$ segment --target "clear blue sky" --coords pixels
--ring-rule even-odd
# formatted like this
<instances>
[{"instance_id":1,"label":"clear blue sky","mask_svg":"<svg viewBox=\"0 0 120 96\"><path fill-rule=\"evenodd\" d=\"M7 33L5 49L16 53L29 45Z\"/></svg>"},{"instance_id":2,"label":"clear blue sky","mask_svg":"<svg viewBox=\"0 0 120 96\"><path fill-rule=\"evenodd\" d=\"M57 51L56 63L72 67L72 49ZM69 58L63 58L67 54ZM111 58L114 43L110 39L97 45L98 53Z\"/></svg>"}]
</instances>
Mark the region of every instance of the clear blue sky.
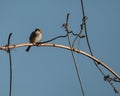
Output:
<instances>
[{"instance_id":1,"label":"clear blue sky","mask_svg":"<svg viewBox=\"0 0 120 96\"><path fill-rule=\"evenodd\" d=\"M32 47L29 53L25 52L26 47L22 47L12 50L13 72L13 96L82 96L77 76L70 52L62 49L53 48L45 47ZM64 35L65 33L64 29L61 28L61 26L65 21L67 12L71 13L70 14L69 23L69 27L73 32L78 33L82 19L82 15L80 3L80 0L20 0L0 0L0 46L7 45L7 40L9 33L13 33L11 40L11 44L28 43L29 36L33 30L37 27L41 28L43 32L43 37L42 41L47 40L59 35ZM120 74L120 42L119 44L120 38L120 11L119 13L120 5L120 0L84 0L85 14L88 16L87 25L88 34L90 42L94 55L105 63L109 66L119 74ZM109 84L103 80L103 77L99 71L98 71L93 63L93 61L86 57L79 54L75 54L85 93L85 96L116 96L113 90ZM9 92L9 62L8 53L4 51L0 51L0 96L8 96ZM85 39L82 39L80 45L81 50L88 52L87 45ZM63 38L50 43L56 43L66 45L68 45L67 40ZM116 82L115 86L120 92L120 84ZM101 67L107 74L110 73Z\"/></svg>"}]
</instances>

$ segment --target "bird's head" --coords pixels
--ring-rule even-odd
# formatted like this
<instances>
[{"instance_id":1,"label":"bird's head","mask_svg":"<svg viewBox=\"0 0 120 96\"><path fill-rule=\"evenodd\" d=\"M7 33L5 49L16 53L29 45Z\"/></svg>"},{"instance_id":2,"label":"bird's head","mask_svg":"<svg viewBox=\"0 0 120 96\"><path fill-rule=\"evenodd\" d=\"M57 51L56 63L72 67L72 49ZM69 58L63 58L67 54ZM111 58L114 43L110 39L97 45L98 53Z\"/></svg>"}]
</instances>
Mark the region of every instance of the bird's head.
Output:
<instances>
[{"instance_id":1,"label":"bird's head","mask_svg":"<svg viewBox=\"0 0 120 96\"><path fill-rule=\"evenodd\" d=\"M35 31L39 31L42 32L40 28L36 28Z\"/></svg>"}]
</instances>

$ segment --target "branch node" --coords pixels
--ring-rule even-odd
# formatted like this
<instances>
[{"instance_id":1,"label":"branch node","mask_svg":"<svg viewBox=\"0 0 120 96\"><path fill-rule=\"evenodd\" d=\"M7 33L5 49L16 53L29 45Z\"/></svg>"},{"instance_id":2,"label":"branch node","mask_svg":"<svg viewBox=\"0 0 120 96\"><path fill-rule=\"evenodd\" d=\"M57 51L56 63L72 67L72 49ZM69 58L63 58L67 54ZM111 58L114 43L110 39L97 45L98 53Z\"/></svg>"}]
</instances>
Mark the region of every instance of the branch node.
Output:
<instances>
[{"instance_id":1,"label":"branch node","mask_svg":"<svg viewBox=\"0 0 120 96\"><path fill-rule=\"evenodd\" d=\"M104 76L104 80L107 81L111 82L110 76L109 75L105 75L107 76Z\"/></svg>"},{"instance_id":2,"label":"branch node","mask_svg":"<svg viewBox=\"0 0 120 96\"><path fill-rule=\"evenodd\" d=\"M55 44L52 45L55 47Z\"/></svg>"},{"instance_id":3,"label":"branch node","mask_svg":"<svg viewBox=\"0 0 120 96\"><path fill-rule=\"evenodd\" d=\"M84 23L85 23L88 18L87 16L84 16L82 20L84 25Z\"/></svg>"},{"instance_id":4,"label":"branch node","mask_svg":"<svg viewBox=\"0 0 120 96\"><path fill-rule=\"evenodd\" d=\"M12 36L12 33L10 33L8 37L8 44L6 45L7 49L6 49L8 53L10 52L10 48L9 48L11 36Z\"/></svg>"}]
</instances>

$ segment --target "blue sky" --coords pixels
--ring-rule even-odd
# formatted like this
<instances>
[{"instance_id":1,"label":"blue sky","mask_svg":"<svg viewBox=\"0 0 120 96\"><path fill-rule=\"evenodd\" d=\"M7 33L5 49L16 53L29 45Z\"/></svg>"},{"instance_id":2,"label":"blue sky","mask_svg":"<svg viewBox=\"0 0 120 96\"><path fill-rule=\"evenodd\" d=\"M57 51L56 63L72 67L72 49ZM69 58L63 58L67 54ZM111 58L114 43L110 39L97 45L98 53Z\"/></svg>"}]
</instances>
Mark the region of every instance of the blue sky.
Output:
<instances>
[{"instance_id":1,"label":"blue sky","mask_svg":"<svg viewBox=\"0 0 120 96\"><path fill-rule=\"evenodd\" d=\"M82 96L77 76L70 51L62 49L46 47L32 47L29 53L25 52L26 47L17 48L12 50L13 74L13 88L12 92L13 96L57 96ZM29 36L34 29L38 27L42 29L43 33L43 37L42 41L50 39L56 36L62 35L66 34L63 28L61 28L62 24L65 23L66 15L68 13L70 13L69 24L69 29L73 31L74 33L78 33L80 28L80 24L82 23L82 15L80 3L80 0L50 0L0 0L0 46L7 45L7 40L9 33L13 33L11 40L11 44L28 43L29 41ZM120 19L120 11L119 13L120 5L119 7L120 1L116 0L98 0L84 0L85 13L88 18L87 22L87 26L88 34L90 42L94 55L105 63L109 66L119 74L120 74L120 58L119 54L120 44L119 45L120 37L119 39L120 31L120 23L119 25ZM104 96L116 96L113 90L109 84L103 80L103 77L99 71L98 71L93 63L93 61L86 57L79 54L75 54L84 89L85 93L85 96L98 96L98 94ZM8 96L9 92L9 62L8 53L4 51L0 51L0 96ZM87 46L85 39L81 39L80 45L80 49L86 52L89 52ZM61 38L50 43L55 43L59 44L68 45L66 38ZM116 82L115 86L120 92L120 84ZM106 74L110 73L101 67Z\"/></svg>"}]
</instances>

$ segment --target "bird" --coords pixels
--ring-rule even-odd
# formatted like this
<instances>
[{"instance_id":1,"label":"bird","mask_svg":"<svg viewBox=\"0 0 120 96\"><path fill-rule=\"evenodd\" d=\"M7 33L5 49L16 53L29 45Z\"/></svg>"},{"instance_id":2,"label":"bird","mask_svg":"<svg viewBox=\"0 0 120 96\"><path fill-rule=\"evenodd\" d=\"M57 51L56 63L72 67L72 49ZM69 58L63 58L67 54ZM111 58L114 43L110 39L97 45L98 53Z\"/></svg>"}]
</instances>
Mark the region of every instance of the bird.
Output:
<instances>
[{"instance_id":1,"label":"bird","mask_svg":"<svg viewBox=\"0 0 120 96\"><path fill-rule=\"evenodd\" d=\"M37 28L31 33L31 34L29 38L29 42L34 44L39 43L42 38L42 33L41 29ZM30 49L31 47L32 46L28 46L26 50L27 53Z\"/></svg>"}]
</instances>

